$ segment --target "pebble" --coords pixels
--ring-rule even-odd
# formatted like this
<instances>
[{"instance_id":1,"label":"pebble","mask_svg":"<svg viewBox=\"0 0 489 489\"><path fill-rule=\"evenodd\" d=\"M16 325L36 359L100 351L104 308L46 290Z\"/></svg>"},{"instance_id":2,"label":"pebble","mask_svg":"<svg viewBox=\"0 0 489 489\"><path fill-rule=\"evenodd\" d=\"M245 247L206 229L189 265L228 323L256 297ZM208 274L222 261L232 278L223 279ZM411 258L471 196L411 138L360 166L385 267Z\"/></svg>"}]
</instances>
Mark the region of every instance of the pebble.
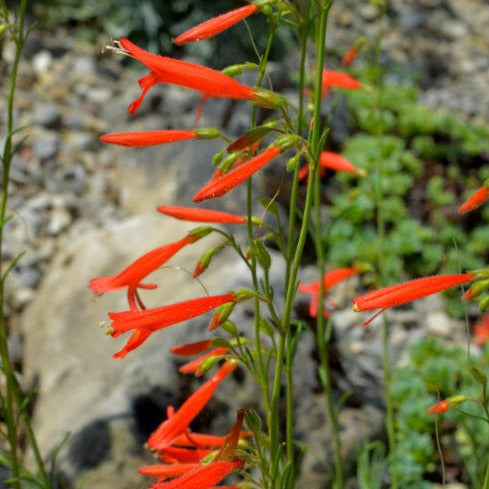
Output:
<instances>
[{"instance_id":1,"label":"pebble","mask_svg":"<svg viewBox=\"0 0 489 489\"><path fill-rule=\"evenodd\" d=\"M40 75L46 73L50 68L52 64L53 60L52 54L48 50L43 50L36 54L32 59L32 66L36 74Z\"/></svg>"},{"instance_id":2,"label":"pebble","mask_svg":"<svg viewBox=\"0 0 489 489\"><path fill-rule=\"evenodd\" d=\"M33 114L32 119L33 123L43 126L48 129L59 129L61 124L61 114L58 105L51 103L45 103L37 105Z\"/></svg>"}]
</instances>

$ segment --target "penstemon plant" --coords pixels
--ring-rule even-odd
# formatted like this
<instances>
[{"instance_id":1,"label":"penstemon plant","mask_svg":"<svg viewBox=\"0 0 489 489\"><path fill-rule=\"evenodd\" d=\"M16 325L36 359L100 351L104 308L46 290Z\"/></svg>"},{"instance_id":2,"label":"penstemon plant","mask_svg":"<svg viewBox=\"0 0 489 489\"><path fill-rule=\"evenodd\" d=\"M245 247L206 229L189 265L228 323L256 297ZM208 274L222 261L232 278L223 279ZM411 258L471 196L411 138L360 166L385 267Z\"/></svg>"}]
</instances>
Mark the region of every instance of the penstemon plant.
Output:
<instances>
[{"instance_id":1,"label":"penstemon plant","mask_svg":"<svg viewBox=\"0 0 489 489\"><path fill-rule=\"evenodd\" d=\"M90 283L89 288L98 294L124 289L127 294L128 311L109 312L111 337L131 333L124 347L113 357L123 358L161 329L213 312L208 331L219 330L223 336L205 336L197 343L172 346L171 352L185 357L199 355L179 369L183 373L206 374L219 364L219 369L177 409L168 407L167 417L148 439L147 445L163 463L139 468L142 474L156 478L155 489L212 488L233 471L238 471L241 482L231 487L294 488L298 476L301 445L294 439L294 360L298 343L308 329L294 314L293 309L297 292L311 295L309 314L317 323L313 331L318 353L318 374L324 393L333 434L333 488L345 488L345 474L339 426L340 404L334 400L329 370L328 343L331 332L330 314L325 296L331 287L363 271L365 266L357 262L339 269L326 262L323 238L328 233L321 218L321 178L326 171L350 172L361 178L366 176L364 171L342 156L324 149L329 128L321 113L323 99L330 90L359 90L363 84L345 72L325 69L325 45L328 17L333 0L257 0L251 4L232 10L195 27L177 37L175 44L204 41L252 15L264 15L268 18L269 32L267 44L256 63L246 62L218 71L196 64L147 52L124 37L105 47L104 51L133 57L150 71L139 80L141 95L128 107L131 115L137 112L149 90L161 83L177 85L201 93L202 99L197 110L197 122L205 100L212 98L227 98L253 104L249 130L233 141L215 128L190 128L111 133L101 136L102 142L132 147L177 143L189 140L222 139L223 150L215 156L213 174L194 196L194 203L223 198L237 186L244 185L247 190L244 216L193 206L159 206L159 211L174 218L201 223L185 236L149 251L115 275L95 278ZM249 271L249 289L226 291L180 302L147 309L140 295L139 290L157 288L147 278L183 248L211 234L218 233L224 238L221 244L206 251L197 262L193 275L197 277L211 267L214 256L224 247L232 248ZM225 437L192 432L189 426L219 386L240 364L255 379L262 392L264 420L252 409L238 409L236 422ZM355 299L353 303L355 311L384 310L485 277L483 272L431 276L371 291ZM269 88L263 88L270 51L276 30L281 23L294 30L300 45L299 73L295 103ZM271 198L264 202L272 218L271 223L255 215L255 202L259 200L252 183L255 173L273 161L283 163L290 182L288 223L284 226ZM277 301L268 275L273 260L268 248L269 242L277 248L285 265L283 301ZM318 280L307 284L300 281L299 270L308 236L314 241L318 271ZM233 311L244 301L252 302L254 311L253 334L243 338L233 320ZM233 78L247 70L257 70L256 86L250 88ZM245 246L241 246L230 231L233 225L245 226L248 240ZM363 44L364 39L358 41L342 60L344 67L352 62ZM485 186L461 211L470 210L488 196ZM464 401L459 397L433 409L437 413ZM269 117L258 126L257 107L267 110ZM390 472L392 487L397 487L394 461L391 453ZM304 201L299 201L299 184L306 187ZM391 423L389 435L395 438L395 425ZM482 404L487 412L487 394ZM226 231L214 224L227 225Z\"/></svg>"}]
</instances>

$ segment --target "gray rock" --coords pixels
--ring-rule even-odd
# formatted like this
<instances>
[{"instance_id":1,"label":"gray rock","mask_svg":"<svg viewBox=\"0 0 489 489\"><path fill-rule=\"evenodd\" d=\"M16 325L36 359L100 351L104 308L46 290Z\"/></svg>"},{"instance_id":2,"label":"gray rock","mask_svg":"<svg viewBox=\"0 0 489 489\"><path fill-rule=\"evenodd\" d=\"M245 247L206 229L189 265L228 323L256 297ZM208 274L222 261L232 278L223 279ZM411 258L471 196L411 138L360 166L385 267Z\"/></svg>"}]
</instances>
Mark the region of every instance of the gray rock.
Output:
<instances>
[{"instance_id":1,"label":"gray rock","mask_svg":"<svg viewBox=\"0 0 489 489\"><path fill-rule=\"evenodd\" d=\"M46 103L36 106L33 116L33 122L42 126L48 129L59 129L61 122L61 115L60 111L59 106L53 103Z\"/></svg>"}]
</instances>

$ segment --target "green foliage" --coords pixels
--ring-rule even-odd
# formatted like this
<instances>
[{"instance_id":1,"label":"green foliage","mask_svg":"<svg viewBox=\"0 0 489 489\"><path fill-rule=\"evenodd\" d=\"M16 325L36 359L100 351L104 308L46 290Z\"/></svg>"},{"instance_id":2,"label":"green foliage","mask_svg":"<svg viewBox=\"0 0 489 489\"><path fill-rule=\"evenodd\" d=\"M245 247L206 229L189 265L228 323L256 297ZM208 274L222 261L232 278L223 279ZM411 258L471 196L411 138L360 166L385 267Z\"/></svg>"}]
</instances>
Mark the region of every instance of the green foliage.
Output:
<instances>
[{"instance_id":1,"label":"green foliage","mask_svg":"<svg viewBox=\"0 0 489 489\"><path fill-rule=\"evenodd\" d=\"M389 283L397 283L400 279L481 267L487 259L487 225L489 221L489 212L482 212L482 219L475 221L466 216L460 216L457 211L459 205L489 174L487 155L489 151L489 128L472 126L453 116L436 112L417 103L417 90L410 86L385 86L380 90L368 85L366 89L349 91L345 94L352 135L344 141L341 153L367 174L367 178L361 179L352 174L337 173L328 196L331 201L331 228L325 238L329 239L328 260L338 266L351 264L355 260L377 263L381 254L384 277ZM378 222L383 222L383 239L379 238L377 232ZM460 314L462 310L452 307L453 312Z\"/></svg>"},{"instance_id":2,"label":"green foliage","mask_svg":"<svg viewBox=\"0 0 489 489\"><path fill-rule=\"evenodd\" d=\"M395 465L401 488L422 487L426 478L433 478L441 468L433 463L437 450L435 434L435 416L426 412L427 408L433 405L441 399L460 394L475 398L479 397L481 388L470 374L466 351L454 346L447 346L438 339L424 338L414 344L410 349L409 363L395 372L391 390L393 400L396 407L398 453ZM489 451L489 428L487 424L464 414L461 410L481 415L481 411L472 403L466 402L458 409L453 409L439 417L442 450L461 459L466 472L465 476L470 478L474 487L479 487L484 473L486 456ZM478 359L478 367L488 373L489 357L489 348L486 347L483 356Z\"/></svg>"}]
</instances>

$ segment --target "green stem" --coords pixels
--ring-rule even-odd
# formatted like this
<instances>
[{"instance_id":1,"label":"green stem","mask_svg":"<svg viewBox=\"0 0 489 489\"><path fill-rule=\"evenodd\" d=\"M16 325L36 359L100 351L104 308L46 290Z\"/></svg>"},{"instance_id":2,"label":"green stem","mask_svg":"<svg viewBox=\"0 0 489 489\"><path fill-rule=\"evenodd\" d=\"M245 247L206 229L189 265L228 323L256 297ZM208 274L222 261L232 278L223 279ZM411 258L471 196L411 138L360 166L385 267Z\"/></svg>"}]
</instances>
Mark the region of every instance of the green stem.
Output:
<instances>
[{"instance_id":1,"label":"green stem","mask_svg":"<svg viewBox=\"0 0 489 489\"><path fill-rule=\"evenodd\" d=\"M292 336L289 327L286 332L286 454L288 460L293 460L294 454L293 426L294 420L294 392L293 369L293 358L291 351ZM304 124L304 99L305 77L305 67L307 51L307 45L309 29L310 3L308 0L304 20L301 32L300 78L298 90L299 102L297 118L297 134L302 135ZM286 278L285 283L289 283L290 275L290 258L293 253L293 248L295 243L294 234L294 229L296 218L296 210L298 186L298 179L299 165L294 169L289 207L288 248L286 258Z\"/></svg>"},{"instance_id":2,"label":"green stem","mask_svg":"<svg viewBox=\"0 0 489 489\"><path fill-rule=\"evenodd\" d=\"M20 404L21 394L16 388L17 384L8 349L8 333L5 312L4 276L0 282L0 302L1 306L0 323L0 353L2 364L2 369L5 375L6 381L5 411L4 415L7 426L7 435L10 448L10 454L12 485L15 489L20 489L20 468L16 410ZM7 206L10 169L13 154L12 145L12 138L14 126L14 99L18 69L24 41L24 19L26 4L26 0L23 0L20 5L18 30L13 37L16 47L9 83L7 109L7 131L2 158L3 167L2 186L2 194L0 202L0 255L0 274L3 274L2 268L3 258L3 224L5 220ZM6 16L6 6L2 0L2 10Z\"/></svg>"},{"instance_id":3,"label":"green stem","mask_svg":"<svg viewBox=\"0 0 489 489\"><path fill-rule=\"evenodd\" d=\"M271 405L272 414L271 418L276 421L270 433L270 455L272 462L278 458L280 448L279 441L278 419L281 383L284 364L282 357L287 336L290 335L290 318L296 292L296 284L298 272L308 231L312 208L314 203L314 186L318 173L314 170L310 176L306 194L303 217L286 287L284 311L282 321L282 330L278 345ZM320 9L317 32L318 32L316 62L317 60L316 86L314 106L314 119L311 148L314 155L320 154L318 148L321 134L320 119L321 99L322 69L324 63L326 27L331 1L327 1ZM275 468L271 475L272 485L274 484L276 473ZM285 363L290 367L292 362L290 358ZM291 453L292 447L286 447L287 453ZM288 440L288 443L293 443L293 440ZM314 167L318 167L317 160Z\"/></svg>"},{"instance_id":4,"label":"green stem","mask_svg":"<svg viewBox=\"0 0 489 489\"><path fill-rule=\"evenodd\" d=\"M4 312L5 308L5 292L4 285L7 272L2 271L3 255L3 224L0 224L0 233L0 298L1 311L0 316L0 354L3 370L6 380L6 393L4 405L5 410L4 415L7 427L7 436L10 449L10 456L12 485L13 489L21 489L21 466L19 454L18 425L19 418L17 413L20 409L20 418L23 422L30 446L33 451L39 473L39 481L42 487L49 488L50 484L45 468L31 425L28 413L22 405L24 396L18 383L11 362L8 346L8 337L7 324ZM25 15L27 0L21 0L13 33L12 38L15 43L15 54L9 80L6 125L7 132L2 157L3 172L2 181L2 193L0 201L0 223L5 223L8 197L8 190L11 164L14 151L12 141L14 130L14 104L18 70L25 39ZM8 20L6 3L1 0L1 7L4 20Z\"/></svg>"},{"instance_id":5,"label":"green stem","mask_svg":"<svg viewBox=\"0 0 489 489\"><path fill-rule=\"evenodd\" d=\"M324 283L322 278L325 272L325 261L322 236L323 232L321 217L321 209L320 186L319 166L317 163L314 170L314 207L315 243L316 253L319 271L320 291L319 296L319 309L317 317L317 326L316 339L320 363L320 377L326 400L328 414L331 424L333 439L333 448L335 464L335 482L334 487L337 489L342 489L344 485L343 468L341 453L341 440L339 430L338 413L333 399L330 375L330 371L328 347L329 337L326 339L324 319L322 311L322 305L324 301L325 292ZM315 160L317 162L322 148L317 147L318 141L313 138L313 148ZM325 33L319 32L318 44L325 37ZM320 64L318 61L318 72L323 65L324 60ZM320 93L319 87L322 85L318 83L316 91ZM326 23L323 28L326 29Z\"/></svg>"},{"instance_id":6,"label":"green stem","mask_svg":"<svg viewBox=\"0 0 489 489\"><path fill-rule=\"evenodd\" d=\"M483 485L481 489L489 489L489 459L488 459L486 467L486 470Z\"/></svg>"}]
</instances>

